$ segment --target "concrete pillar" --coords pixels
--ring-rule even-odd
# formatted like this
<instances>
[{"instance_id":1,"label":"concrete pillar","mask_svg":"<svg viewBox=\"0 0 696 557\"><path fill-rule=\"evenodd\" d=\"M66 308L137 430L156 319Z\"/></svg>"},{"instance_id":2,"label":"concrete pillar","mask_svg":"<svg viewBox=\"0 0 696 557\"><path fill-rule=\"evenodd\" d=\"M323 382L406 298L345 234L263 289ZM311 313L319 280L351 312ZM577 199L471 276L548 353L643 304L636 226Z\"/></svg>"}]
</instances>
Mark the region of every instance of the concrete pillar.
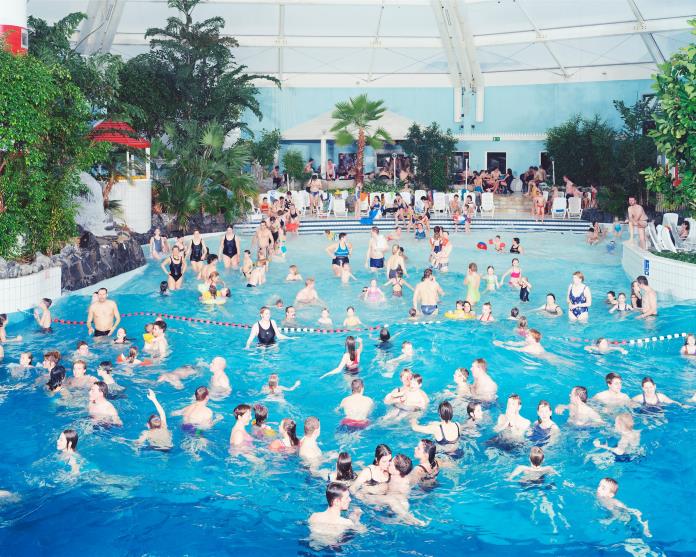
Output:
<instances>
[{"instance_id":1,"label":"concrete pillar","mask_svg":"<svg viewBox=\"0 0 696 557\"><path fill-rule=\"evenodd\" d=\"M326 135L322 135L321 139L320 150L321 177L326 180L326 167L328 158L327 155L327 140Z\"/></svg>"}]
</instances>

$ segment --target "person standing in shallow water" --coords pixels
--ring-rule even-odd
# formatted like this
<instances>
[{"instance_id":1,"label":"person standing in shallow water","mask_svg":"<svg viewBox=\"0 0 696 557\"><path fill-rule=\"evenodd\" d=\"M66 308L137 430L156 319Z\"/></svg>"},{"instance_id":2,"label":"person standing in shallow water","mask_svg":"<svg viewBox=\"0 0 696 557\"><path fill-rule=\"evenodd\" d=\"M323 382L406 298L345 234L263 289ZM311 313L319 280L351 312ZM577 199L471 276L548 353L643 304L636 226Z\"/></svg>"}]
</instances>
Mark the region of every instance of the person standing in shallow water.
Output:
<instances>
[{"instance_id":1,"label":"person standing in shallow water","mask_svg":"<svg viewBox=\"0 0 696 557\"><path fill-rule=\"evenodd\" d=\"M86 326L87 325L89 334L96 337L103 336L110 336L117 328L120 321L120 313L115 302L107 299L108 293L107 288L100 288L96 294L97 298L89 307ZM94 322L94 327L91 326Z\"/></svg>"}]
</instances>

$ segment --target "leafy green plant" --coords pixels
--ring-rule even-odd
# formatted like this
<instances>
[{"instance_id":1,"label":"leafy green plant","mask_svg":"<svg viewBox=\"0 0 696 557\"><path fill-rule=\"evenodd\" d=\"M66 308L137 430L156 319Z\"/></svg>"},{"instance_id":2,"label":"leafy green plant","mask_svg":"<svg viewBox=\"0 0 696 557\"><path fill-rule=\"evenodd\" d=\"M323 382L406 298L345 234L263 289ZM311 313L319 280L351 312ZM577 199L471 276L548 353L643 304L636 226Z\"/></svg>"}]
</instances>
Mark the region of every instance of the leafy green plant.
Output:
<instances>
[{"instance_id":1,"label":"leafy green plant","mask_svg":"<svg viewBox=\"0 0 696 557\"><path fill-rule=\"evenodd\" d=\"M375 149L379 149L386 143L393 143L392 139L388 132L380 126L374 127L386 110L382 100L370 101L365 93L350 99L346 102L338 102L331 116L336 122L330 130L335 133L335 143L340 146L347 146L357 142L357 151L355 167L355 179L356 183L362 184L364 180L364 155L366 144Z\"/></svg>"},{"instance_id":2,"label":"leafy green plant","mask_svg":"<svg viewBox=\"0 0 696 557\"><path fill-rule=\"evenodd\" d=\"M397 178L395 186L393 181L385 178L378 178L371 180L366 180L362 191L369 193L380 192L388 192L397 193L404 190L406 186L402 180L398 179Z\"/></svg>"},{"instance_id":3,"label":"leafy green plant","mask_svg":"<svg viewBox=\"0 0 696 557\"><path fill-rule=\"evenodd\" d=\"M655 75L653 86L658 102L658 109L653 117L655 128L649 132L660 152L666 157L669 165L678 168L679 178L672 178L667 168L648 168L643 173L648 189L661 194L666 205L676 207L688 204L692 211L696 211L696 46L693 42L678 51L667 61L659 66L660 72ZM696 34L696 20L689 20L690 25L694 28L691 33Z\"/></svg>"},{"instance_id":4,"label":"leafy green plant","mask_svg":"<svg viewBox=\"0 0 696 557\"><path fill-rule=\"evenodd\" d=\"M88 138L91 115L89 104L71 78L69 72L59 65L49 67L31 55L15 57L0 48L0 81L4 85L0 89L0 257L25 257L41 251L51 254L75 235L76 197L84 190L79 178L79 173L87 170L106 153L106 145L93 145Z\"/></svg>"},{"instance_id":5,"label":"leafy green plant","mask_svg":"<svg viewBox=\"0 0 696 557\"><path fill-rule=\"evenodd\" d=\"M253 176L243 173L243 167L249 163L249 147L239 142L226 149L224 129L214 121L203 125L194 121L182 123L177 127L168 123L165 128L168 138L167 144L159 140L153 141L152 152L154 157L162 157L165 162L166 169L163 173L164 178L156 180L156 198L161 209L174 217L176 222L183 230L187 230L192 216L205 212L224 215L231 222L244 214L250 206L249 199L254 197L257 192Z\"/></svg>"},{"instance_id":6,"label":"leafy green plant","mask_svg":"<svg viewBox=\"0 0 696 557\"><path fill-rule=\"evenodd\" d=\"M546 149L555 162L557 181L565 174L577 185L583 187L588 186L592 183L606 185L616 182L614 174L617 166L615 151L615 141L616 131L605 121L598 116L589 119L576 115L558 126L550 128L547 132Z\"/></svg>"},{"instance_id":7,"label":"leafy green plant","mask_svg":"<svg viewBox=\"0 0 696 557\"><path fill-rule=\"evenodd\" d=\"M145 37L150 39L150 51L133 58L126 63L120 74L122 85L118 98L138 106L144 116L134 120L135 127L152 137L162 132L167 122L180 123L197 120L204 125L215 120L226 134L234 128L246 129L246 124L240 119L247 110L258 118L262 117L254 80L263 79L279 84L278 80L269 76L244 73L247 66L236 64L232 50L239 45L235 39L221 34L225 24L224 18L218 16L194 22L193 11L202 0L168 0L168 7L178 10L178 16L168 18L165 28L148 28Z\"/></svg>"},{"instance_id":8,"label":"leafy green plant","mask_svg":"<svg viewBox=\"0 0 696 557\"><path fill-rule=\"evenodd\" d=\"M305 163L302 155L298 150L290 149L285 151L282 157L282 165L291 180L302 181L307 178L304 168Z\"/></svg>"},{"instance_id":9,"label":"leafy green plant","mask_svg":"<svg viewBox=\"0 0 696 557\"><path fill-rule=\"evenodd\" d=\"M456 140L450 130L443 131L434 121L430 126L423 128L414 123L409 129L406 139L402 145L406 154L413 158L416 171L416 182L428 189L446 190L449 183L448 177L452 162L453 152L456 145Z\"/></svg>"},{"instance_id":10,"label":"leafy green plant","mask_svg":"<svg viewBox=\"0 0 696 557\"><path fill-rule=\"evenodd\" d=\"M260 134L260 138L245 142L248 146L251 160L261 165L266 171L270 171L275 159L275 155L280 150L281 135L280 130L276 129L270 131L263 129Z\"/></svg>"}]
</instances>

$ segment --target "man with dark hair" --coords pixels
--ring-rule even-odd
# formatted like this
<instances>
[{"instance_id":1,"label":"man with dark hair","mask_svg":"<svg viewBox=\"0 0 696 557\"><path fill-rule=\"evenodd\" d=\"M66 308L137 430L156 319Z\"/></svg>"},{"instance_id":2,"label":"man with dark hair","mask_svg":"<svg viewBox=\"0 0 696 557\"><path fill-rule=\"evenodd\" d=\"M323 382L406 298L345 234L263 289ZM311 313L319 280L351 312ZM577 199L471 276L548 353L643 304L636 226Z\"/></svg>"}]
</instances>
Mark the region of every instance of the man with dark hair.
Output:
<instances>
[{"instance_id":1,"label":"man with dark hair","mask_svg":"<svg viewBox=\"0 0 696 557\"><path fill-rule=\"evenodd\" d=\"M588 395L587 390L584 386L576 386L571 390L568 405L558 405L555 410L556 414L563 414L567 409L569 413L568 423L577 426L597 426L604 423L598 412L597 412L587 404Z\"/></svg>"},{"instance_id":2,"label":"man with dark hair","mask_svg":"<svg viewBox=\"0 0 696 557\"><path fill-rule=\"evenodd\" d=\"M89 390L89 402L88 409L90 417L97 422L113 425L122 426L122 422L115 407L105 398L108 396L108 388L106 383L102 381L96 381Z\"/></svg>"},{"instance_id":3,"label":"man with dark hair","mask_svg":"<svg viewBox=\"0 0 696 557\"><path fill-rule=\"evenodd\" d=\"M641 298L642 302L641 307L641 312L638 316L639 319L643 319L648 317L657 315L657 299L655 290L649 286L647 277L642 275L636 278L636 280L641 291Z\"/></svg>"},{"instance_id":4,"label":"man with dark hair","mask_svg":"<svg viewBox=\"0 0 696 557\"><path fill-rule=\"evenodd\" d=\"M108 293L107 289L102 287L96 293L96 299L89 307L87 321L88 332L96 337L103 336L110 336L117 328L121 318L118 308L115 302L107 299ZM94 327L91 326L94 321Z\"/></svg>"},{"instance_id":5,"label":"man with dark hair","mask_svg":"<svg viewBox=\"0 0 696 557\"><path fill-rule=\"evenodd\" d=\"M213 420L213 413L211 409L207 407L209 399L209 392L207 387L203 386L199 386L195 392L195 401L182 409L172 412L173 416L183 415L183 422L184 426L200 429L208 429L214 425L219 419Z\"/></svg>"},{"instance_id":6,"label":"man with dark hair","mask_svg":"<svg viewBox=\"0 0 696 557\"><path fill-rule=\"evenodd\" d=\"M622 379L620 375L611 371L604 377L608 388L607 389L596 394L592 399L606 406L626 406L630 404L630 397L621 391L622 387Z\"/></svg>"},{"instance_id":7,"label":"man with dark hair","mask_svg":"<svg viewBox=\"0 0 696 557\"><path fill-rule=\"evenodd\" d=\"M350 493L347 487L341 483L335 482L331 482L327 485L326 492L326 496L328 507L325 511L313 513L309 519L309 527L313 534L318 534L338 536L350 529L363 531L365 528L360 522L360 518L362 511L358 508L354 509L348 518L344 518L341 513L348 510L351 500Z\"/></svg>"}]
</instances>

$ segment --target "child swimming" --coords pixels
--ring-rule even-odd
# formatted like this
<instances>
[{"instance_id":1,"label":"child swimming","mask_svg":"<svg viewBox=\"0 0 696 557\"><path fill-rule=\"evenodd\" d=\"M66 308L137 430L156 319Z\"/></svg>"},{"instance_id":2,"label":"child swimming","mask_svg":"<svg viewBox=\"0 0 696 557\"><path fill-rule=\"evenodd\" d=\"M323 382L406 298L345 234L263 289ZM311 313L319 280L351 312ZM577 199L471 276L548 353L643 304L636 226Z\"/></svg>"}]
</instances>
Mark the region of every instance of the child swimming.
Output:
<instances>
[{"instance_id":1,"label":"child swimming","mask_svg":"<svg viewBox=\"0 0 696 557\"><path fill-rule=\"evenodd\" d=\"M384 294L378 286L376 280L372 279L368 288L364 296L364 300L371 303L375 303L382 302L386 299Z\"/></svg>"},{"instance_id":2,"label":"child swimming","mask_svg":"<svg viewBox=\"0 0 696 557\"><path fill-rule=\"evenodd\" d=\"M486 275L484 275L483 279L486 284L485 291L494 291L501 286L499 282L493 266L488 266Z\"/></svg>"}]
</instances>

